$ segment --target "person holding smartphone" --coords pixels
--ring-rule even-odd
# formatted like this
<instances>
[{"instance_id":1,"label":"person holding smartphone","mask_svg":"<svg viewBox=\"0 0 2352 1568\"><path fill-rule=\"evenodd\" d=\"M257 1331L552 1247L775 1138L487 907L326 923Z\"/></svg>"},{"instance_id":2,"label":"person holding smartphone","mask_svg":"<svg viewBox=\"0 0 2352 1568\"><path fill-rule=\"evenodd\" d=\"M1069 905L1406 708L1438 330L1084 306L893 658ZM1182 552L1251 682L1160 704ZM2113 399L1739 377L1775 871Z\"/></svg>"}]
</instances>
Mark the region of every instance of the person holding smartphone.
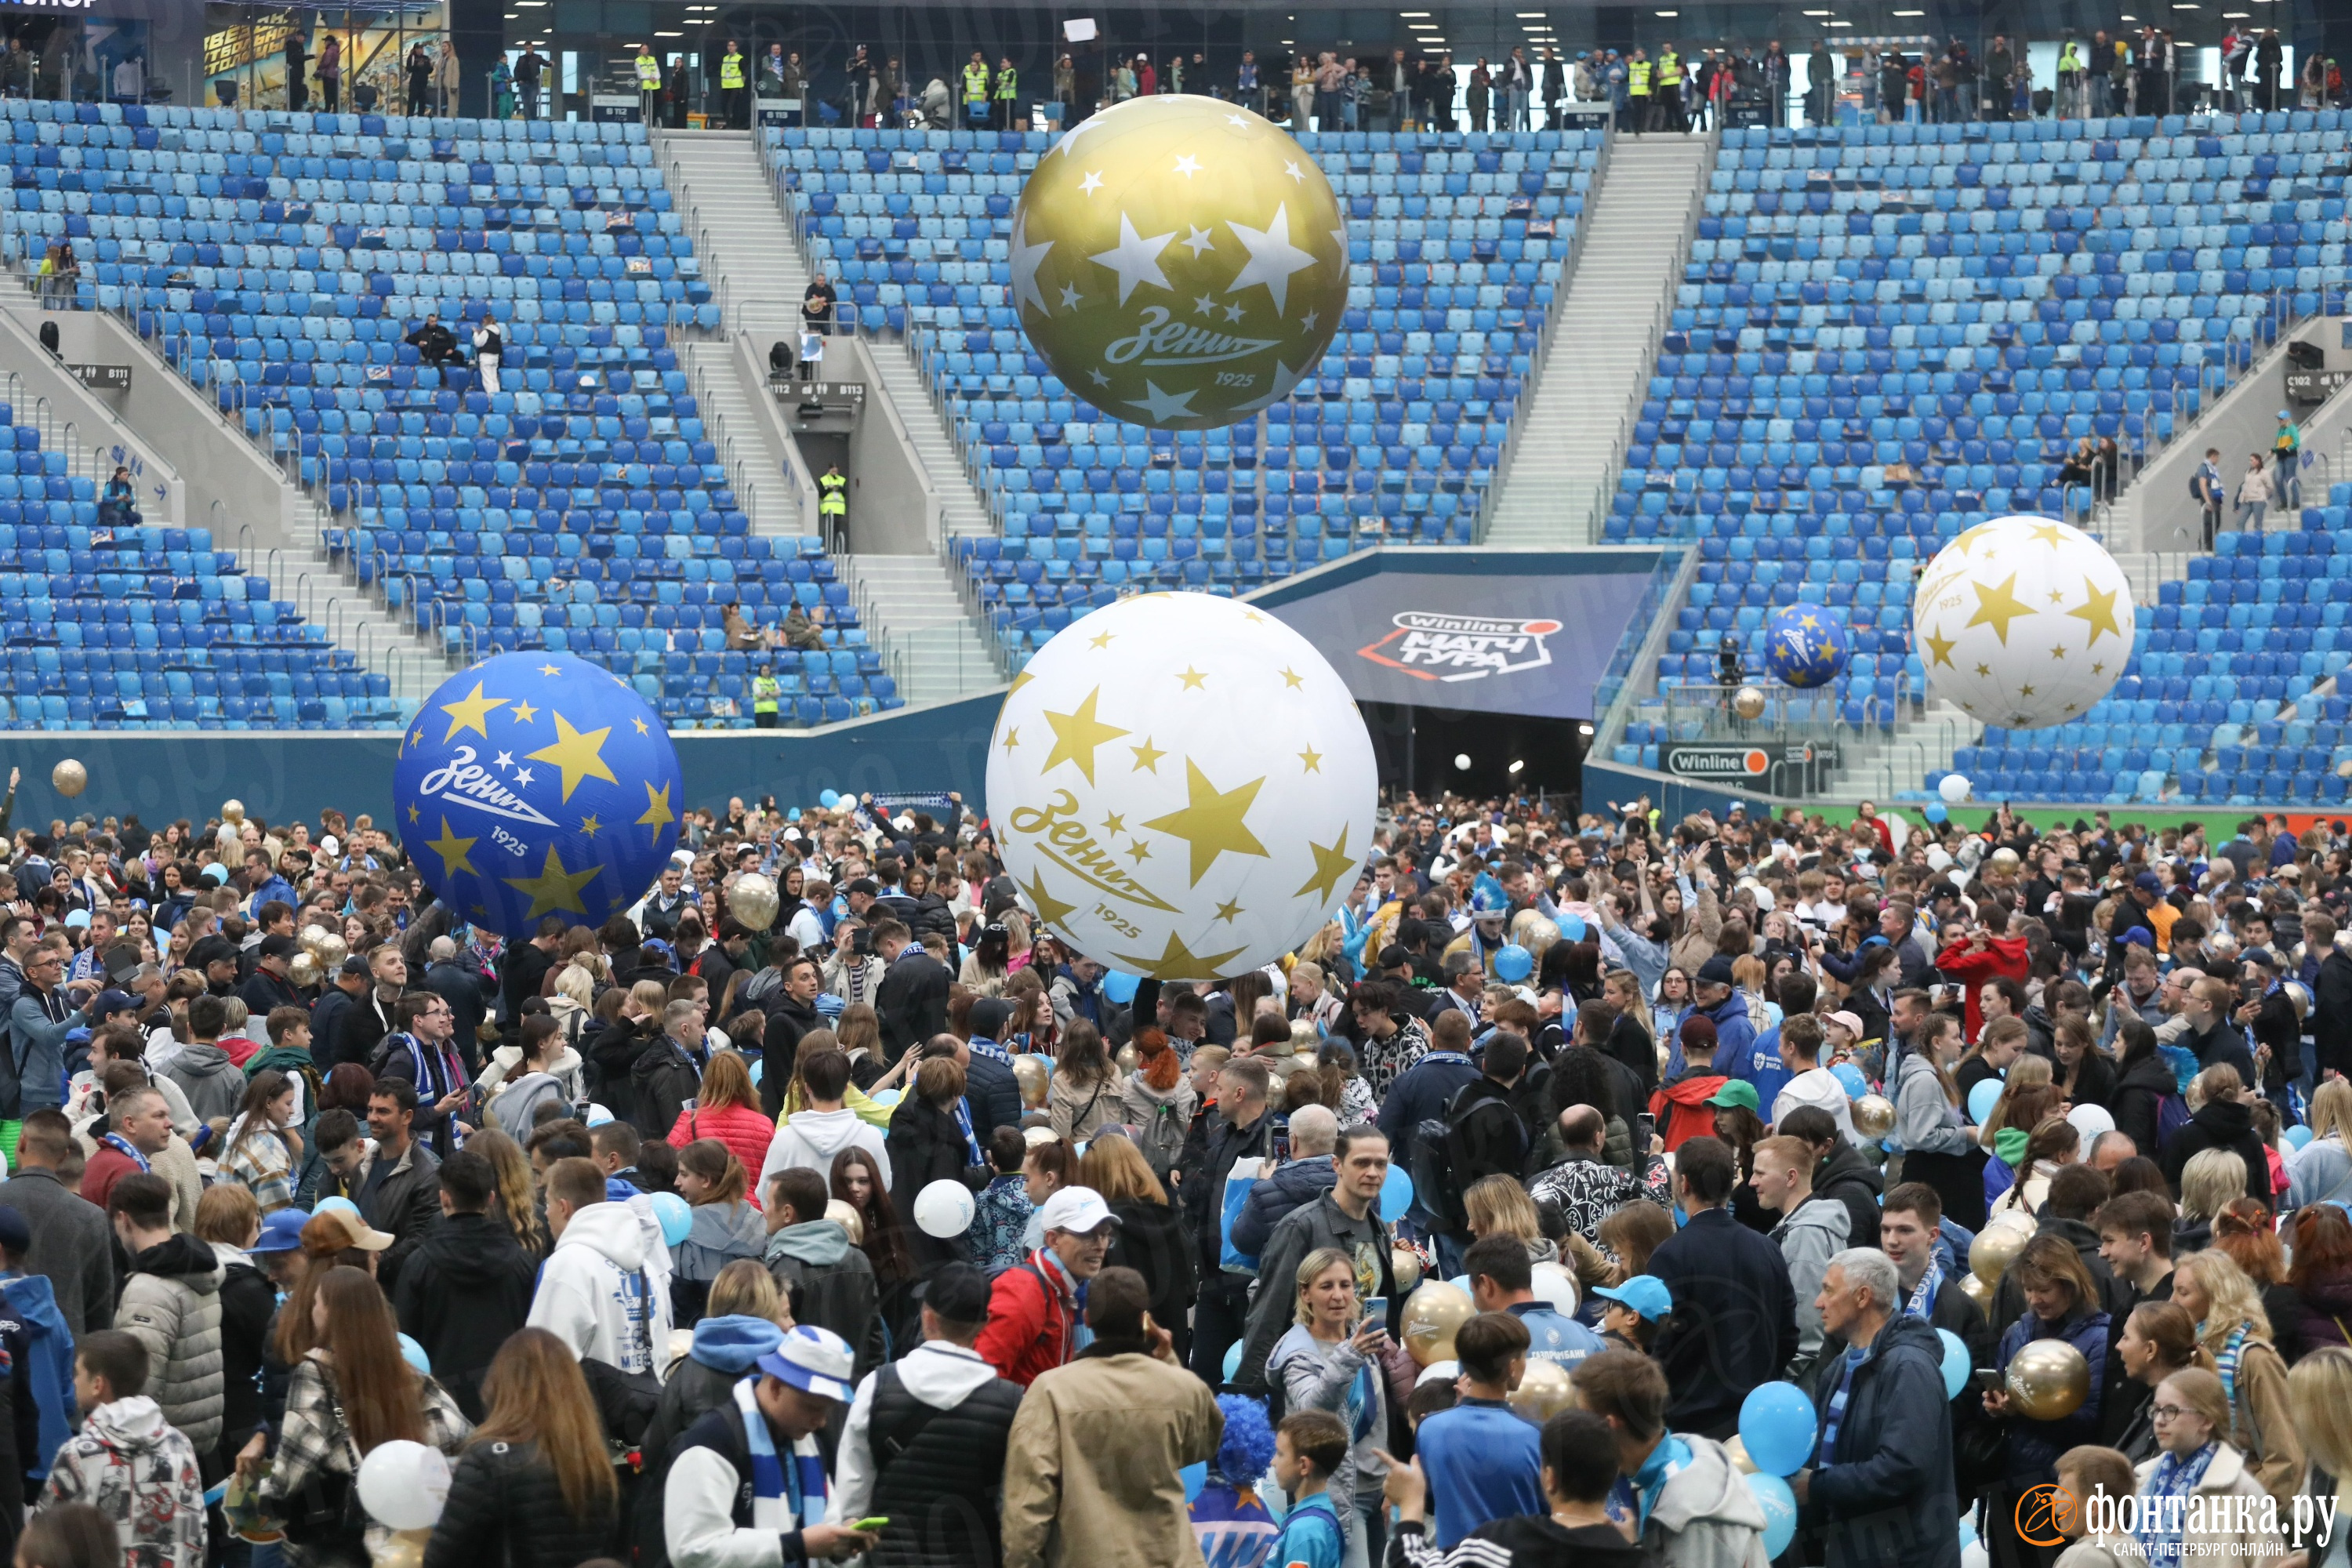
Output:
<instances>
[{"instance_id":1,"label":"person holding smartphone","mask_svg":"<svg viewBox=\"0 0 2352 1568\"><path fill-rule=\"evenodd\" d=\"M1391 1344L1383 1313L1374 1315L1364 1308L1357 1258L1339 1247L1328 1247L1310 1251L1295 1270L1295 1321L1267 1359L1267 1381L1280 1384L1289 1411L1323 1410L1337 1415L1350 1436L1349 1455L1332 1470L1327 1492L1341 1522L1349 1565L1381 1562L1385 1544L1371 1538L1384 1533L1381 1468L1374 1456L1386 1440L1385 1380L1381 1363Z\"/></svg>"}]
</instances>

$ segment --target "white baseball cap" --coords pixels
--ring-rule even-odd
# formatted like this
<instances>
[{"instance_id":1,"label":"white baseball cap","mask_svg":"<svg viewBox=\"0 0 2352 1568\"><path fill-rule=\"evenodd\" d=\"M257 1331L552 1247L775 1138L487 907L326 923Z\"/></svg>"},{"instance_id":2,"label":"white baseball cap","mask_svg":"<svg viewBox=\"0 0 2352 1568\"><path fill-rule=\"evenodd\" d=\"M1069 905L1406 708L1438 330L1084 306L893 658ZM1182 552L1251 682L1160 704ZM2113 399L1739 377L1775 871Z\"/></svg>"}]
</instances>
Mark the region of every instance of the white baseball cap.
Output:
<instances>
[{"instance_id":1,"label":"white baseball cap","mask_svg":"<svg viewBox=\"0 0 2352 1568\"><path fill-rule=\"evenodd\" d=\"M1038 1213L1040 1230L1049 1232L1057 1230L1076 1234L1088 1234L1106 1225L1120 1224L1098 1192L1084 1186L1070 1186L1055 1191Z\"/></svg>"}]
</instances>

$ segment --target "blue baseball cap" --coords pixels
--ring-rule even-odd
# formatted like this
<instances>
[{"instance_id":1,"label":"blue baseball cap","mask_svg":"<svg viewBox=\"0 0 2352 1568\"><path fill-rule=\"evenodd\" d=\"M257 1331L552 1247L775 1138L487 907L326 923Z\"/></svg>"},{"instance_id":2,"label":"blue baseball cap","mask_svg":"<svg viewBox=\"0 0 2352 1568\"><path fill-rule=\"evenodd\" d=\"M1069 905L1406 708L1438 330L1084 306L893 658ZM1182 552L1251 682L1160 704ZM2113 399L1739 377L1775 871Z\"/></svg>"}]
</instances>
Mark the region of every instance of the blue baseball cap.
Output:
<instances>
[{"instance_id":1,"label":"blue baseball cap","mask_svg":"<svg viewBox=\"0 0 2352 1568\"><path fill-rule=\"evenodd\" d=\"M248 1254L265 1254L299 1250L301 1245L301 1231L311 1217L310 1212L289 1206L272 1211L261 1217L259 1237L252 1247L246 1249Z\"/></svg>"},{"instance_id":2,"label":"blue baseball cap","mask_svg":"<svg viewBox=\"0 0 2352 1568\"><path fill-rule=\"evenodd\" d=\"M1644 1274L1632 1277L1617 1287L1595 1287L1591 1292L1593 1296L1614 1301L1636 1312L1646 1321L1654 1322L1667 1316L1674 1308L1670 1289L1659 1278Z\"/></svg>"},{"instance_id":3,"label":"blue baseball cap","mask_svg":"<svg viewBox=\"0 0 2352 1568\"><path fill-rule=\"evenodd\" d=\"M776 1349L758 1358L757 1369L808 1394L845 1403L853 1398L854 1355L846 1341L830 1331L811 1324L800 1324L784 1332Z\"/></svg>"}]
</instances>

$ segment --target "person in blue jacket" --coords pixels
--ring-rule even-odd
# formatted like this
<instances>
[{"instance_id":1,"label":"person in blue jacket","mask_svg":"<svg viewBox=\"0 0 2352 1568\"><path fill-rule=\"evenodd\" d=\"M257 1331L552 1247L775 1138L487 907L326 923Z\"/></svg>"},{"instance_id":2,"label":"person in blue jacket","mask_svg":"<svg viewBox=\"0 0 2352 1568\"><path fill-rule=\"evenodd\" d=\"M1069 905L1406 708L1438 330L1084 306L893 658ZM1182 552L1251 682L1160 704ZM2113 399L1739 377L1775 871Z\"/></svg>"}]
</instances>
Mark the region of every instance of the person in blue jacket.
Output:
<instances>
[{"instance_id":1,"label":"person in blue jacket","mask_svg":"<svg viewBox=\"0 0 2352 1568\"><path fill-rule=\"evenodd\" d=\"M1286 1415L1277 1428L1272 1475L1289 1497L1292 1504L1262 1568L1341 1568L1345 1556L1344 1536L1328 1489L1332 1472L1349 1456L1351 1436L1338 1416L1325 1410L1301 1410Z\"/></svg>"},{"instance_id":2,"label":"person in blue jacket","mask_svg":"<svg viewBox=\"0 0 2352 1568\"><path fill-rule=\"evenodd\" d=\"M2055 1479L2055 1460L2071 1447L2099 1442L2102 1376L2110 1339L2110 1318L2102 1309L2102 1291L2070 1240L2046 1232L2032 1238L2008 1272L2023 1292L2027 1309L2003 1331L1995 1359L2005 1383L1983 1395L1986 1413L2007 1426L2002 1478L1990 1489L1987 1544L1996 1563L2031 1561L2030 1547L2016 1535L2017 1502L2031 1487ZM2053 1420L2036 1420L2018 1409L2005 1388L2006 1374L2012 1361L2030 1342L2046 1339L2061 1340L2077 1349L2092 1370L2087 1398L2070 1415Z\"/></svg>"},{"instance_id":3,"label":"person in blue jacket","mask_svg":"<svg viewBox=\"0 0 2352 1568\"><path fill-rule=\"evenodd\" d=\"M0 1350L5 1352L5 1378L9 1390L13 1418L6 1434L15 1449L15 1462L0 1468L0 1500L14 1496L21 1505L18 1477L37 1484L47 1477L54 1455L77 1428L73 1338L47 1277L23 1273L23 1262L32 1245L31 1226L15 1207L0 1206Z\"/></svg>"},{"instance_id":4,"label":"person in blue jacket","mask_svg":"<svg viewBox=\"0 0 2352 1568\"><path fill-rule=\"evenodd\" d=\"M1752 1061L1756 1036L1746 1002L1736 986L1731 960L1718 953L1704 963L1694 979L1695 1005L1693 1016L1705 1016L1716 1026L1717 1047L1710 1070L1717 1075L1748 1080L1752 1078Z\"/></svg>"}]
</instances>

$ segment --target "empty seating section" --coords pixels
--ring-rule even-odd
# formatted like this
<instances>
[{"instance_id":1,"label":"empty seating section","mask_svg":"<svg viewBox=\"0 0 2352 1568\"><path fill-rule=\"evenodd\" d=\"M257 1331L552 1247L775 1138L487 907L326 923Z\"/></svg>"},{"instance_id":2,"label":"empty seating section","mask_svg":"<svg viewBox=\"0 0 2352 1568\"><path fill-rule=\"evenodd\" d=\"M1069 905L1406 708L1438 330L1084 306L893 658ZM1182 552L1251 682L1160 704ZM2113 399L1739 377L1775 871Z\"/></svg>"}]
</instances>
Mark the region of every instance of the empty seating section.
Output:
<instances>
[{"instance_id":1,"label":"empty seating section","mask_svg":"<svg viewBox=\"0 0 2352 1568\"><path fill-rule=\"evenodd\" d=\"M291 605L272 598L268 581L242 574L233 552L217 551L207 530L152 527L100 528L93 480L68 476L66 454L42 450L38 432L0 404L0 626L5 626L6 678L0 685L0 725L48 729L182 727L344 729L399 723L385 678L364 671L351 652L328 647L320 628L302 623Z\"/></svg>"},{"instance_id":2,"label":"empty seating section","mask_svg":"<svg viewBox=\"0 0 2352 1568\"><path fill-rule=\"evenodd\" d=\"M1577 131L1426 139L1353 132L1305 137L1351 219L1350 300L1339 332L1318 374L1258 418L1220 431L1171 435L1108 416L1071 394L1030 350L1008 298L1010 216L1028 171L1051 142L1043 134L819 130L775 133L768 156L793 199L813 262L840 281L843 314L865 329L908 331L999 533L957 542L974 595L1014 663L1076 616L1125 591L1170 586L1239 592L1375 542L1470 543L1527 381L1600 153L1600 133Z\"/></svg>"},{"instance_id":3,"label":"empty seating section","mask_svg":"<svg viewBox=\"0 0 2352 1568\"><path fill-rule=\"evenodd\" d=\"M1659 666L1661 684L1712 684L1722 635L1739 637L1748 669L1761 668L1760 625L1772 605L1811 597L1846 610L1858 650L1847 674L1797 717L1887 729L1926 691L1907 626L1913 572L1948 540L1987 515L2084 510L2059 484L2062 459L2084 436L2142 450L2168 439L2286 321L2314 312L2345 280L2345 213L2340 115L2332 110L2199 123L2174 119L1727 132L1689 265L1605 529L1612 542L1696 537L1702 559ZM1979 765L2019 798L2285 798L2307 778L2308 744L2272 737L2263 760L2292 755L2297 767L2247 771L2239 748L2218 748L2216 731L2263 723L2278 700L2305 690L2327 654L2313 631L2342 618L2332 575L2283 601L2278 566L2326 552L2290 535L2274 553L2225 552L2141 610L2141 658L2083 722L2015 740L1989 731ZM2210 677L2198 658L2224 626L2277 639ZM1653 764L1665 725L1632 725L1618 757Z\"/></svg>"},{"instance_id":4,"label":"empty seating section","mask_svg":"<svg viewBox=\"0 0 2352 1568\"><path fill-rule=\"evenodd\" d=\"M640 127L348 115L295 115L8 102L16 195L8 244L28 267L54 239L71 238L81 259L80 305L128 312L141 332L338 516L328 549L454 658L519 647L568 649L628 676L674 725L750 725L751 655L725 652L724 607L772 626L793 601L830 611L826 651L780 658L787 718L807 724L899 703L817 538L753 536L680 367L672 332L719 327L720 317ZM426 365L405 337L436 311L471 358L471 329L494 312L507 345L498 394L483 392L474 371Z\"/></svg>"}]
</instances>

